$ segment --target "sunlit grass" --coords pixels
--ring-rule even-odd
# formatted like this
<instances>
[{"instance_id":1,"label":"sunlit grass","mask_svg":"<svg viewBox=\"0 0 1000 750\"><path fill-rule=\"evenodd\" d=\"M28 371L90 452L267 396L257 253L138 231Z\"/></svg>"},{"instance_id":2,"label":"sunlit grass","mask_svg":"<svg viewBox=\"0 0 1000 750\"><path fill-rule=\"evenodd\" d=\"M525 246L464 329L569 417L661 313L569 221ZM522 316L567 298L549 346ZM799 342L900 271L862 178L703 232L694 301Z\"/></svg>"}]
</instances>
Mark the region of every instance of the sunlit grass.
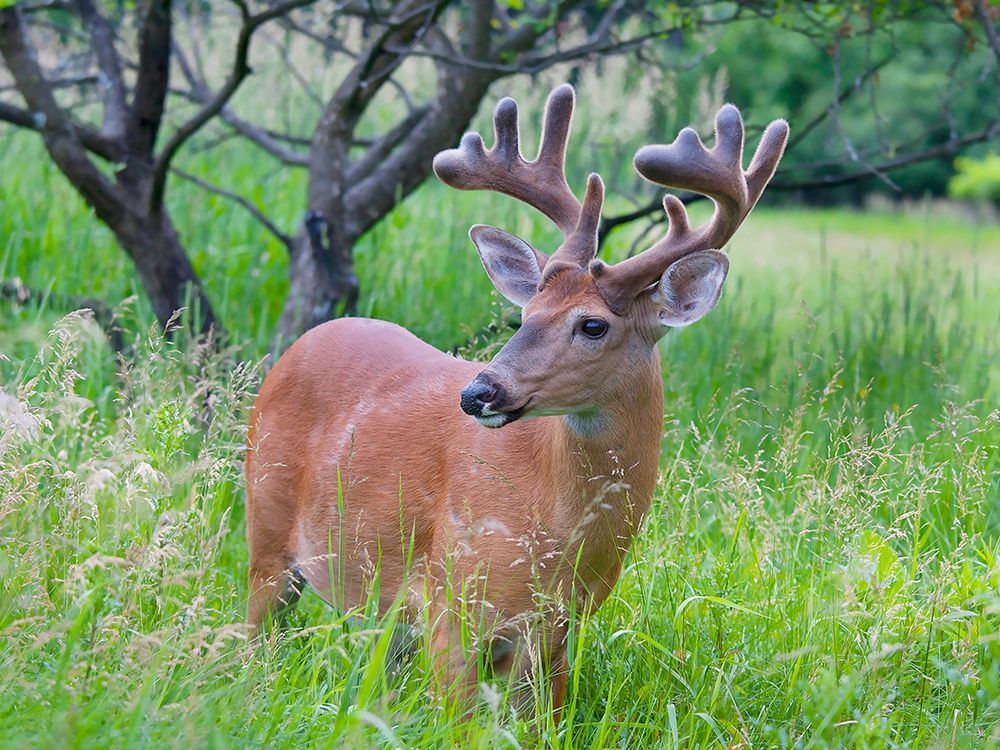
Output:
<instances>
[{"instance_id":1,"label":"sunlit grass","mask_svg":"<svg viewBox=\"0 0 1000 750\"><path fill-rule=\"evenodd\" d=\"M719 308L699 325L670 334L662 344L666 398L661 484L615 593L597 615L583 619L573 643L566 721L558 729L511 716L499 686L484 686L482 707L471 722L431 697L426 655L420 653L397 673L387 667L389 631L370 609L349 622L307 593L286 626L254 653L245 643L246 554L241 465L246 419L285 286L283 249L236 209L178 184L171 207L217 305L235 351L167 344L149 327L152 319L123 255L27 140L0 135L0 277L19 276L32 287L120 302L136 350L126 366L117 366L99 328L64 309L0 304L0 747L147 747L309 746L332 747L773 747L988 747L1000 744L1000 426L997 413L1000 311L1000 228L936 216L761 208L732 245L732 276ZM505 316L465 235L468 225L488 220L546 245L553 232L507 200L454 194L429 184L363 241L357 253L364 312L401 322L437 346L453 346ZM301 209L301 179L277 174L257 187L260 201L288 228ZM615 236L610 254L626 253L633 237Z\"/></svg>"}]
</instances>

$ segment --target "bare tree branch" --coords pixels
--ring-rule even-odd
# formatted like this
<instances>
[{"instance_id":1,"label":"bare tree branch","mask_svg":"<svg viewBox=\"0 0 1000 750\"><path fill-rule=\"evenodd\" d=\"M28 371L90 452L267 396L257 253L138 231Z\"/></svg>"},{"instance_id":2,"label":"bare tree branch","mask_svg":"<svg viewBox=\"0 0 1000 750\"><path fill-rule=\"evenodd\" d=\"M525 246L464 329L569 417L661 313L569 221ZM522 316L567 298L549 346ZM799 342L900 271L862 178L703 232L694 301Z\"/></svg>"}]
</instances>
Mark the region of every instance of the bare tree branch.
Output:
<instances>
[{"instance_id":1,"label":"bare tree branch","mask_svg":"<svg viewBox=\"0 0 1000 750\"><path fill-rule=\"evenodd\" d=\"M863 88L866 82L874 76L891 61L892 57L887 57L879 62L866 68L862 73L855 77L851 84L843 88L836 98L837 107L842 104ZM790 151L801 142L830 116L833 105L825 108L815 117L803 126L796 128L786 147L786 151Z\"/></svg>"},{"instance_id":2,"label":"bare tree branch","mask_svg":"<svg viewBox=\"0 0 1000 750\"><path fill-rule=\"evenodd\" d=\"M358 237L364 233L400 200L419 186L430 171L430 159L433 154L451 145L461 134L478 109L478 104L488 88L502 73L489 67L471 66L450 60L443 60L438 89L427 113L412 129L408 138L367 176L351 184L345 199L345 213L352 221L351 233ZM505 54L516 55L532 48L541 36L551 29L551 23L536 23L530 18L526 18L488 51L491 56ZM474 49L482 31L469 26L462 48L467 51ZM557 7L556 13L568 13L576 4L575 0L565 1ZM492 24L492 17L480 12L472 18L487 27Z\"/></svg>"},{"instance_id":3,"label":"bare tree branch","mask_svg":"<svg viewBox=\"0 0 1000 750\"><path fill-rule=\"evenodd\" d=\"M447 0L435 0L429 4L420 0L405 1L343 79L327 105L316 127L311 155L309 198L310 210L321 215L328 229L336 235L329 238L328 243L331 247L350 247L356 234L353 228L340 221L332 223L329 217L346 215L344 211L349 155L358 121L373 98L388 81L399 62L436 21Z\"/></svg>"},{"instance_id":4,"label":"bare tree branch","mask_svg":"<svg viewBox=\"0 0 1000 750\"><path fill-rule=\"evenodd\" d=\"M146 161L151 163L153 151L163 116L169 80L170 54L170 42L172 35L171 0L149 0L140 33L139 63L134 86L134 94L126 128L125 138L129 152L145 155Z\"/></svg>"},{"instance_id":5,"label":"bare tree branch","mask_svg":"<svg viewBox=\"0 0 1000 750\"><path fill-rule=\"evenodd\" d=\"M72 127L81 145L89 151L106 160L112 162L120 161L123 155L121 144L110 140L91 128L77 123L72 123ZM4 102L0 102L0 121L7 122L16 126L40 133L47 120L42 114L36 115L29 111Z\"/></svg>"},{"instance_id":6,"label":"bare tree branch","mask_svg":"<svg viewBox=\"0 0 1000 750\"><path fill-rule=\"evenodd\" d=\"M285 29L301 35L321 46L325 50L330 53L342 54L352 59L356 60L359 55L348 48L339 40L329 35L320 34L288 17L285 17L279 20L279 24Z\"/></svg>"},{"instance_id":7,"label":"bare tree branch","mask_svg":"<svg viewBox=\"0 0 1000 750\"><path fill-rule=\"evenodd\" d=\"M350 184L367 177L378 164L396 148L411 131L430 111L430 105L425 105L411 111L396 125L379 138L372 142L362 158L356 162L348 169L346 182Z\"/></svg>"},{"instance_id":8,"label":"bare tree branch","mask_svg":"<svg viewBox=\"0 0 1000 750\"><path fill-rule=\"evenodd\" d=\"M478 60L487 58L490 52L491 40L491 22L494 14L495 6L494 0L475 0L471 5L468 29L463 45L466 54L472 59Z\"/></svg>"},{"instance_id":9,"label":"bare tree branch","mask_svg":"<svg viewBox=\"0 0 1000 750\"><path fill-rule=\"evenodd\" d=\"M881 173L888 173L909 165L936 158L952 155L971 145L987 141L1000 135L1000 120L987 128L959 139L953 140L918 151L910 153L872 165L874 169ZM790 191L823 187L833 187L867 179L873 176L871 169L866 168L852 172L824 175L794 181L772 180L768 189Z\"/></svg>"},{"instance_id":10,"label":"bare tree branch","mask_svg":"<svg viewBox=\"0 0 1000 750\"><path fill-rule=\"evenodd\" d=\"M321 96L300 70L292 58L286 45L281 44L280 42L265 35L265 38L278 53L281 57L286 70L289 72L298 84L300 89L310 101L314 103L318 108L322 108L325 102Z\"/></svg>"},{"instance_id":11,"label":"bare tree branch","mask_svg":"<svg viewBox=\"0 0 1000 750\"><path fill-rule=\"evenodd\" d=\"M233 65L228 79L213 99L174 133L164 147L156 161L149 204L154 211L158 211L162 204L163 192L172 159L187 140L197 132L201 127L222 110L250 72L248 58L251 40L255 31L268 21L286 14L295 9L314 3L317 0L290 0L273 6L267 10L250 16L241 0L239 2L244 20L237 41Z\"/></svg>"},{"instance_id":12,"label":"bare tree branch","mask_svg":"<svg viewBox=\"0 0 1000 750\"><path fill-rule=\"evenodd\" d=\"M29 2L24 2L20 4L21 11L25 14L29 14L52 10L68 10L72 8L70 0L36 0Z\"/></svg>"},{"instance_id":13,"label":"bare tree branch","mask_svg":"<svg viewBox=\"0 0 1000 750\"><path fill-rule=\"evenodd\" d=\"M603 217L600 223L598 233L598 247L601 248L610 234L620 226L663 212L663 201L660 195L649 202L637 209L620 215ZM680 198L686 205L693 199L686 196Z\"/></svg>"},{"instance_id":14,"label":"bare tree branch","mask_svg":"<svg viewBox=\"0 0 1000 750\"><path fill-rule=\"evenodd\" d=\"M533 75L560 63L568 62L595 55L613 55L622 54L635 50L653 39L661 38L667 31L657 30L619 41L607 39L590 42L544 56L528 57L514 63L503 63L492 60L478 60L463 56L454 57L428 49L411 50L408 55L415 57L423 57L499 74L518 74ZM391 50L402 53L406 50Z\"/></svg>"},{"instance_id":15,"label":"bare tree branch","mask_svg":"<svg viewBox=\"0 0 1000 750\"><path fill-rule=\"evenodd\" d=\"M987 39L996 59L998 68L1000 68L1000 38L995 25L992 19L990 10L988 6L987 0L976 0L976 11L984 30ZM1000 108L1000 75L998 75L997 90L997 104L999 110Z\"/></svg>"},{"instance_id":16,"label":"bare tree branch","mask_svg":"<svg viewBox=\"0 0 1000 750\"><path fill-rule=\"evenodd\" d=\"M341 54L355 61L359 59L360 54L351 50L339 40L329 35L319 34L304 26L296 23L293 18L281 18L280 24L285 28L301 35L319 45L329 53ZM416 108L408 90L391 76L387 83L397 90L410 112Z\"/></svg>"},{"instance_id":17,"label":"bare tree branch","mask_svg":"<svg viewBox=\"0 0 1000 750\"><path fill-rule=\"evenodd\" d=\"M988 6L987 0L977 0L976 5L977 13L982 23L989 43L1000 64L1000 37L997 32L995 24L992 19L990 10Z\"/></svg>"},{"instance_id":18,"label":"bare tree branch","mask_svg":"<svg viewBox=\"0 0 1000 750\"><path fill-rule=\"evenodd\" d=\"M175 167L171 167L171 172L188 181L206 191L223 197L238 204L260 223L289 250L292 241L289 236L285 234L256 206L247 198L236 193L210 183L194 175Z\"/></svg>"},{"instance_id":19,"label":"bare tree branch","mask_svg":"<svg viewBox=\"0 0 1000 750\"><path fill-rule=\"evenodd\" d=\"M99 79L101 89L104 95L104 115L102 133L111 138L121 137L125 132L127 112L126 95L119 58L115 49L115 35L107 21L98 11L91 0L76 0L80 15L91 37L91 45L101 73Z\"/></svg>"},{"instance_id":20,"label":"bare tree branch","mask_svg":"<svg viewBox=\"0 0 1000 750\"><path fill-rule=\"evenodd\" d=\"M78 137L76 128L56 103L53 94L37 61L37 56L30 44L19 9L14 6L0 9L0 51L25 100L32 112L33 129L41 133L49 153L60 169L72 179L88 202L102 218L112 216L121 211L122 205L111 181L91 162Z\"/></svg>"},{"instance_id":21,"label":"bare tree branch","mask_svg":"<svg viewBox=\"0 0 1000 750\"><path fill-rule=\"evenodd\" d=\"M47 77L49 86L54 90L73 88L84 88L89 86L93 86L99 83L98 76L90 74L80 74L59 78ZM17 88L16 84L9 84L0 87L0 93L16 92Z\"/></svg>"},{"instance_id":22,"label":"bare tree branch","mask_svg":"<svg viewBox=\"0 0 1000 750\"><path fill-rule=\"evenodd\" d=\"M293 137L282 134L278 134L259 127L238 116L225 106L219 114L220 118L234 130L260 148L286 165L293 167L308 167L310 161L308 153L290 148L282 144L279 140L301 143L303 139L298 139L293 141Z\"/></svg>"},{"instance_id":23,"label":"bare tree branch","mask_svg":"<svg viewBox=\"0 0 1000 750\"><path fill-rule=\"evenodd\" d=\"M219 113L219 117L234 130L267 153L289 166L304 167L309 163L308 154L285 146L282 141L302 146L309 146L309 139L297 139L259 127L236 115L228 106L224 106ZM172 89L172 93L203 105L209 105L213 98L206 81L195 72L180 45L174 42L174 55L182 74L188 82L191 90Z\"/></svg>"},{"instance_id":24,"label":"bare tree branch","mask_svg":"<svg viewBox=\"0 0 1000 750\"><path fill-rule=\"evenodd\" d=\"M415 44L435 21L448 0L435 0L429 3L413 2L402 2L397 18L387 21L386 27L365 52L346 76L328 104L321 120L331 124L335 120L339 121L336 130L344 136L352 136L357 122L367 105L387 82L401 59L413 52Z\"/></svg>"}]
</instances>

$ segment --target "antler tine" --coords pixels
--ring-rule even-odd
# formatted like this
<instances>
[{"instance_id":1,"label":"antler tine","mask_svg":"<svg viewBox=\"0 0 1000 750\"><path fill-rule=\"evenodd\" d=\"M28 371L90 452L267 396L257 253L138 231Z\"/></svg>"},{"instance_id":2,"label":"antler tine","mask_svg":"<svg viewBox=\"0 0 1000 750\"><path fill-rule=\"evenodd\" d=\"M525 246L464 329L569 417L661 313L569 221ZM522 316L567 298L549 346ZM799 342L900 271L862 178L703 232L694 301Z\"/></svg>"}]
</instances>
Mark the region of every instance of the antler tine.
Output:
<instances>
[{"instance_id":1,"label":"antler tine","mask_svg":"<svg viewBox=\"0 0 1000 750\"><path fill-rule=\"evenodd\" d=\"M592 172L588 178L586 190L578 221L573 230L551 257L546 267L547 275L554 272L558 265L555 261L565 261L581 267L586 268L596 254L600 221L604 198L604 183L598 174Z\"/></svg>"},{"instance_id":2,"label":"antler tine","mask_svg":"<svg viewBox=\"0 0 1000 750\"><path fill-rule=\"evenodd\" d=\"M468 133L462 138L459 148L441 152L433 160L433 169L440 180L453 187L466 190L489 190L509 195L539 210L555 223L567 239L572 235L580 218L581 205L568 186L564 172L564 160L574 106L574 91L570 85L565 84L553 90L548 98L543 123L543 132L538 155L534 162L526 162L520 152L517 106L513 99L505 98L498 103L494 113L495 145L487 152L478 133Z\"/></svg>"},{"instance_id":3,"label":"antler tine","mask_svg":"<svg viewBox=\"0 0 1000 750\"><path fill-rule=\"evenodd\" d=\"M674 195L666 195L664 205L670 224L667 236L642 253L610 267L595 259L590 266L596 284L608 303L619 312L625 311L639 291L657 282L667 267L680 258L700 250L721 249L733 235L754 206L773 174L782 155L788 134L788 125L783 119L772 122L764 133L747 172L742 167L744 136L743 122L737 109L728 103L718 113L715 124L716 144L711 150L705 148L695 131L689 128L683 129L672 144L647 146L638 151L634 161L637 171L646 179L664 186L684 189L706 195L715 202L715 211L711 219L697 229L690 229L684 204Z\"/></svg>"},{"instance_id":4,"label":"antler tine","mask_svg":"<svg viewBox=\"0 0 1000 750\"><path fill-rule=\"evenodd\" d=\"M746 174L749 198L751 205L755 204L772 178L783 155L785 146L789 133L788 123L782 118L769 124L762 136Z\"/></svg>"}]
</instances>

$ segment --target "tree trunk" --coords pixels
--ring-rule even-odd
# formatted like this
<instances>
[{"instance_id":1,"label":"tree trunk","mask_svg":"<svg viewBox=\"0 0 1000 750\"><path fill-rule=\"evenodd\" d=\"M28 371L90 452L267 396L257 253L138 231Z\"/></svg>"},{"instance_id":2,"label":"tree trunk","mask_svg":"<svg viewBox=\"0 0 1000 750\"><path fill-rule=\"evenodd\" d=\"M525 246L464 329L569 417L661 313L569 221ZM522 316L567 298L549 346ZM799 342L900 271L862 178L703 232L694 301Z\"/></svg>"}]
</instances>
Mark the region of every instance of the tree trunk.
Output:
<instances>
[{"instance_id":1,"label":"tree trunk","mask_svg":"<svg viewBox=\"0 0 1000 750\"><path fill-rule=\"evenodd\" d=\"M289 289L278 323L272 351L280 352L306 330L343 314L352 315L356 313L359 285L353 266L353 242L344 233L335 231L330 223L317 212L311 209L293 241L289 265ZM334 236L339 234L344 238L338 243Z\"/></svg>"},{"instance_id":2,"label":"tree trunk","mask_svg":"<svg viewBox=\"0 0 1000 750\"><path fill-rule=\"evenodd\" d=\"M343 145L351 140L337 129L337 125L321 121L314 136L310 158L309 209L291 248L289 270L289 290L278 323L272 351L279 353L305 331L337 316L355 314L360 285L354 271L353 248L359 238L419 186L430 172L434 154L455 142L474 116L493 77L484 73L477 77L470 76L465 90L468 99L441 97L450 102L446 110L436 107L412 129L411 158L389 174L370 175L354 188L372 196L360 206L349 206L343 193L346 157ZM442 89L448 92L450 82L444 82Z\"/></svg>"},{"instance_id":3,"label":"tree trunk","mask_svg":"<svg viewBox=\"0 0 1000 750\"><path fill-rule=\"evenodd\" d=\"M131 258L161 326L166 327L179 309L187 308L185 326L193 332L206 334L219 328L214 310L165 210L157 217L128 214L108 223L119 242Z\"/></svg>"},{"instance_id":4,"label":"tree trunk","mask_svg":"<svg viewBox=\"0 0 1000 750\"><path fill-rule=\"evenodd\" d=\"M134 263L161 325L167 326L181 307L190 309L183 325L193 332L206 334L217 327L214 311L161 201L151 199L157 170L154 149L165 106L170 66L171 0L151 2L141 28L140 54L131 106L127 110L119 63L112 47L106 46L113 35L93 3L82 2L80 8L95 43L105 86L118 86L106 105L106 114L115 125L108 136L92 133L89 138L101 146L97 151L119 168L112 177L94 163L83 143L87 128L74 122L68 111L60 106L30 39L27 25L18 4L0 9L0 53L30 111L30 126L40 132L50 157L98 217L114 234Z\"/></svg>"}]
</instances>

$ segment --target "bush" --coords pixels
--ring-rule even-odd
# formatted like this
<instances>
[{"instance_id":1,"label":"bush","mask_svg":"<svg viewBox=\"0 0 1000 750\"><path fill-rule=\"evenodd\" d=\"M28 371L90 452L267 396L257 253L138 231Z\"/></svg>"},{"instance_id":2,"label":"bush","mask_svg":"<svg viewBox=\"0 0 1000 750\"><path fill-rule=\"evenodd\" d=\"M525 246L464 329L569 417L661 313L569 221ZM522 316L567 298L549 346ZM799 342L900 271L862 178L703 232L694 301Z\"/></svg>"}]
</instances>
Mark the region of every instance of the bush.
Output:
<instances>
[{"instance_id":1,"label":"bush","mask_svg":"<svg viewBox=\"0 0 1000 750\"><path fill-rule=\"evenodd\" d=\"M980 159L961 157L955 160L956 173L949 182L948 190L952 197L963 199L988 200L1000 207L1000 154L992 153Z\"/></svg>"}]
</instances>

